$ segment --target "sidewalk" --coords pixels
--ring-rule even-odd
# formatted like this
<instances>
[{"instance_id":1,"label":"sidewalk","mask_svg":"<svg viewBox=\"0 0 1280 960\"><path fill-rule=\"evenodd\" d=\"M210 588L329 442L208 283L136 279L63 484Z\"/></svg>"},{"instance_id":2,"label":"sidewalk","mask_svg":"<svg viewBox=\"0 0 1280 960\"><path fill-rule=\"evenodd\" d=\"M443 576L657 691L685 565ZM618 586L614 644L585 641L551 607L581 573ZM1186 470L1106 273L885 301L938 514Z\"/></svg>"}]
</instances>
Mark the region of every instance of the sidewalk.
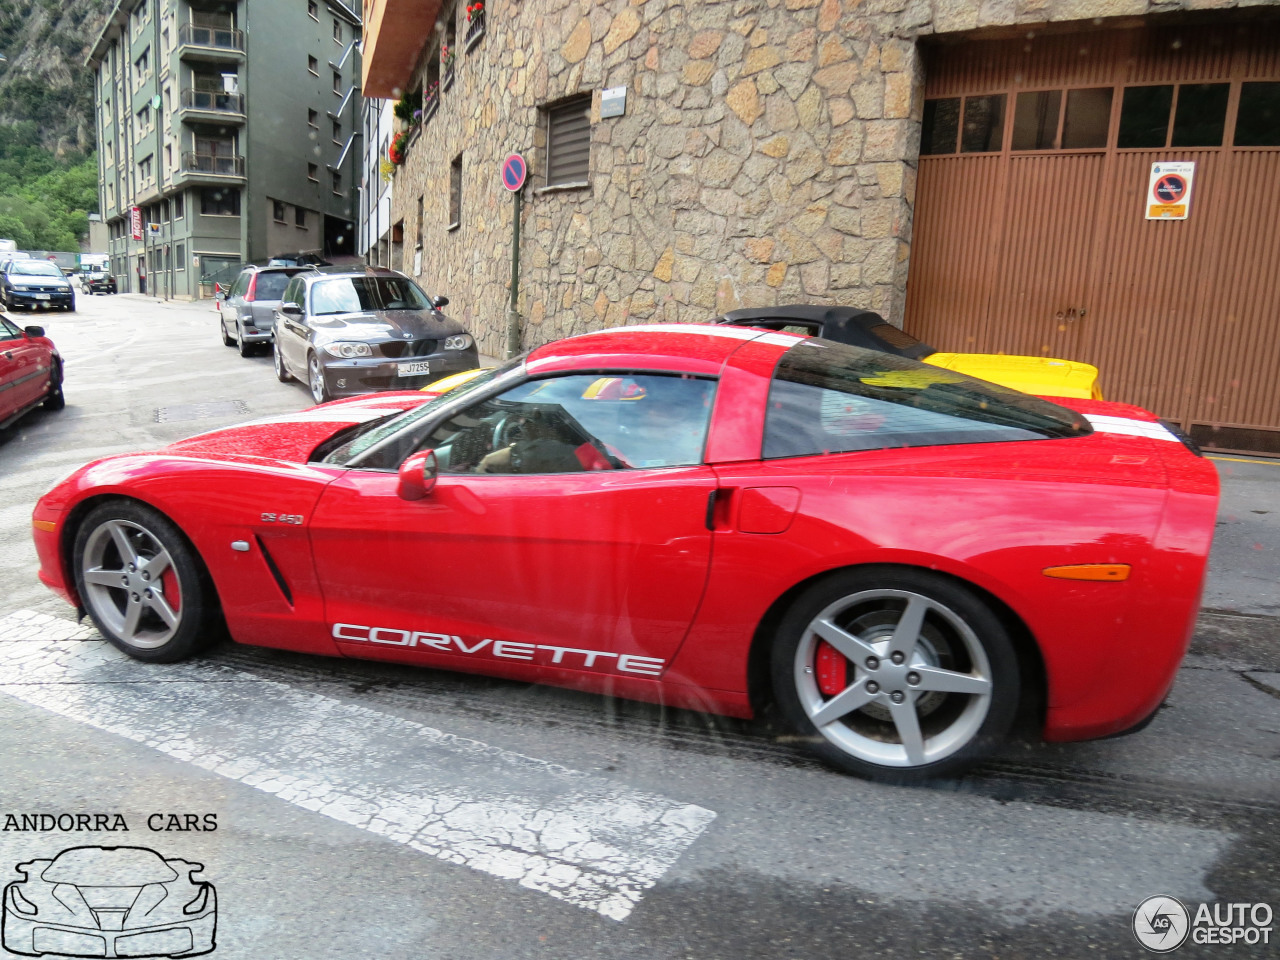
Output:
<instances>
[{"instance_id":1,"label":"sidewalk","mask_svg":"<svg viewBox=\"0 0 1280 960\"><path fill-rule=\"evenodd\" d=\"M190 310L201 312L215 312L215 301L211 299L194 300L172 299L167 300L147 294L129 293L121 293L113 295L118 299L138 302L159 307Z\"/></svg>"}]
</instances>

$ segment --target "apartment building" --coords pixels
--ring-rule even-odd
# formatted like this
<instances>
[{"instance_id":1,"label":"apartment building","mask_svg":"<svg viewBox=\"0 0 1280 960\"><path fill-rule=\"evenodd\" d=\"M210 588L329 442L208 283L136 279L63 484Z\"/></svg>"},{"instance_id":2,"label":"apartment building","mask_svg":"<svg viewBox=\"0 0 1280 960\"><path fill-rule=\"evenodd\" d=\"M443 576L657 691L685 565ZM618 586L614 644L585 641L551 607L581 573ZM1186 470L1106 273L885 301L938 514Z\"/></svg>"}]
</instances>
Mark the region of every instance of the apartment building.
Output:
<instances>
[{"instance_id":1,"label":"apartment building","mask_svg":"<svg viewBox=\"0 0 1280 960\"><path fill-rule=\"evenodd\" d=\"M100 208L108 229L111 266L121 290L184 298L211 296L214 280L234 271L239 264L287 253L307 252L328 255L356 254L357 185L360 174L359 16L338 0L118 0L87 60L96 71L96 115L99 150Z\"/></svg>"}]
</instances>

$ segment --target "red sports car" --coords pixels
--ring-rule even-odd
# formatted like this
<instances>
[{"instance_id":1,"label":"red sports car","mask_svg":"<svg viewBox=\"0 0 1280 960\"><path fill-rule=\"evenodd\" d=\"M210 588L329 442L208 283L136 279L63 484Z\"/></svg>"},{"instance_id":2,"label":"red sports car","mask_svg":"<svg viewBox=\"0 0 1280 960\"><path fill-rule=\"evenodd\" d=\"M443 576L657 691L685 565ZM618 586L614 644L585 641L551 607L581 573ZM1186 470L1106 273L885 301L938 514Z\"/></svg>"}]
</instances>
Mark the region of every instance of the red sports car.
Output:
<instances>
[{"instance_id":1,"label":"red sports car","mask_svg":"<svg viewBox=\"0 0 1280 960\"><path fill-rule=\"evenodd\" d=\"M142 661L174 661L198 649L219 609L236 640L310 653L397 661L544 682L747 718L772 701L797 735L833 764L867 776L903 781L957 771L1007 735L1021 704L1034 710L1048 740L1098 738L1139 726L1157 710L1173 681L1195 620L1218 501L1216 470L1147 411L1085 399L1066 407L911 360L816 339L730 326L661 325L595 332L544 346L439 397L399 393L351 399L193 437L154 453L117 456L85 466L40 500L33 518L44 583L90 614L107 639Z\"/></svg>"}]
</instances>

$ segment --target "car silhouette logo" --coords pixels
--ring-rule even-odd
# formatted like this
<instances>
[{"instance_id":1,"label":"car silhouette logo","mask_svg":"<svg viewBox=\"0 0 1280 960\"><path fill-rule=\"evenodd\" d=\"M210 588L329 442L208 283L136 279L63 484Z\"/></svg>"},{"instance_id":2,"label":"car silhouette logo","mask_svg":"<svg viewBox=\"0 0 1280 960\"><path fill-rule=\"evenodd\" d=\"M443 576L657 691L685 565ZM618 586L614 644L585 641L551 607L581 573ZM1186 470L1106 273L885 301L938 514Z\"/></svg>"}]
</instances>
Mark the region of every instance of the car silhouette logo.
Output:
<instances>
[{"instance_id":1,"label":"car silhouette logo","mask_svg":"<svg viewBox=\"0 0 1280 960\"><path fill-rule=\"evenodd\" d=\"M167 859L149 848L84 846L66 849L50 860L33 860L14 867L24 878L5 887L3 902L3 947L12 953L29 956L48 954L79 957L187 957L210 953L215 949L216 891L212 884L194 878L204 865L175 858Z\"/></svg>"}]
</instances>

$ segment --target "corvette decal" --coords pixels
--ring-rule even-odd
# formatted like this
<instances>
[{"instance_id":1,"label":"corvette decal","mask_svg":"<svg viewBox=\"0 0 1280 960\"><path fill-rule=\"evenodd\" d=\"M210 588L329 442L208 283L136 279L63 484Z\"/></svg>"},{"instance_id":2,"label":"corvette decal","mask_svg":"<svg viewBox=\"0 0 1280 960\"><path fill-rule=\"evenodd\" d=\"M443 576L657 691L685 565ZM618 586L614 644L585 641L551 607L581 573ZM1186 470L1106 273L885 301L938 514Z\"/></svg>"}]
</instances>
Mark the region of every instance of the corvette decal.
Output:
<instances>
[{"instance_id":1,"label":"corvette decal","mask_svg":"<svg viewBox=\"0 0 1280 960\"><path fill-rule=\"evenodd\" d=\"M540 665L558 665L588 669L608 669L612 667L621 672L641 676L659 676L665 664L664 659L569 647L480 638L469 642L456 635L342 623L333 624L332 636L340 641L412 648L423 647L448 653L472 656L483 653L498 658L533 662Z\"/></svg>"},{"instance_id":2,"label":"corvette decal","mask_svg":"<svg viewBox=\"0 0 1280 960\"><path fill-rule=\"evenodd\" d=\"M1086 418L1097 432L1143 437L1180 443L1179 439L1160 423L1151 422L1113 416L1085 414Z\"/></svg>"}]
</instances>

